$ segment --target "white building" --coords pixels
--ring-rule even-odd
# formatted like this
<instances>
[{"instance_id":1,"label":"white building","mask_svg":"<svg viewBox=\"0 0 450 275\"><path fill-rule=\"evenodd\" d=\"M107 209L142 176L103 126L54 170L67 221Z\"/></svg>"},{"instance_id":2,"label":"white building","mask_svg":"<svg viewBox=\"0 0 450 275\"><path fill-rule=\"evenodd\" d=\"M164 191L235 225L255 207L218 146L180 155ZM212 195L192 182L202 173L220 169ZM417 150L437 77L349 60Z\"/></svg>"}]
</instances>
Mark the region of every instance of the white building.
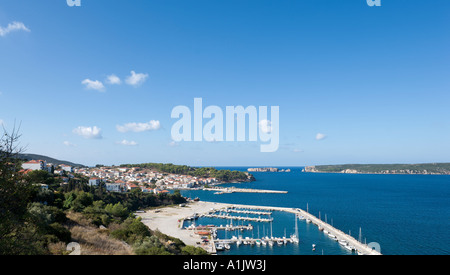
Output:
<instances>
[{"instance_id":1,"label":"white building","mask_svg":"<svg viewBox=\"0 0 450 275\"><path fill-rule=\"evenodd\" d=\"M71 172L72 174L73 170L73 167L68 165L61 164L60 166L61 168L62 169L67 172Z\"/></svg>"},{"instance_id":2,"label":"white building","mask_svg":"<svg viewBox=\"0 0 450 275\"><path fill-rule=\"evenodd\" d=\"M89 186L98 186L100 183L100 179L98 178L90 178L89 181Z\"/></svg>"},{"instance_id":3,"label":"white building","mask_svg":"<svg viewBox=\"0 0 450 275\"><path fill-rule=\"evenodd\" d=\"M119 183L106 183L106 190L110 192L121 192L122 190L122 185Z\"/></svg>"},{"instance_id":4,"label":"white building","mask_svg":"<svg viewBox=\"0 0 450 275\"><path fill-rule=\"evenodd\" d=\"M47 171L47 165L45 161L39 160L31 160L33 161L29 161L22 164L22 168L25 170L32 170L34 171L39 170L43 170Z\"/></svg>"}]
</instances>

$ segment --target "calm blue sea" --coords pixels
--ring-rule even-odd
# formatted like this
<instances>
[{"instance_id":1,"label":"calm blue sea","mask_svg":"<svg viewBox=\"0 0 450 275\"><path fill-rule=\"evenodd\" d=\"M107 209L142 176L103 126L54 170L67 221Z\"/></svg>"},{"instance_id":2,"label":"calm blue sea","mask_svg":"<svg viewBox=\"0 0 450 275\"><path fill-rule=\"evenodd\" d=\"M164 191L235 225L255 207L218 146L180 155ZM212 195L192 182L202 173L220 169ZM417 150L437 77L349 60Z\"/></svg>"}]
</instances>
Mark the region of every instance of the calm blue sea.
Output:
<instances>
[{"instance_id":1,"label":"calm blue sea","mask_svg":"<svg viewBox=\"0 0 450 275\"><path fill-rule=\"evenodd\" d=\"M252 173L256 178L257 182L238 184L228 184L228 186L237 186L241 188L253 188L288 191L288 194L256 194L242 193L215 195L208 191L182 191L183 195L193 198L198 197L204 201L269 206L289 207L306 209L308 204L309 212L321 218L344 232L349 233L358 240L361 227L363 241L380 243L382 253L388 255L421 255L450 254L450 176L430 175L367 175L302 173L300 167L279 167L292 169L292 173ZM245 255L264 255L281 254L286 255L309 254L350 254L344 249L329 239L313 225L309 225L304 222L298 222L301 243L300 246L289 245L280 247L264 248L242 246L223 253ZM275 212L272 233L276 237L289 236L294 232L294 215ZM255 236L259 233L262 237L268 234L269 224L256 223L253 232L244 233ZM228 169L246 171L244 167L221 167L217 169ZM316 244L316 251L311 250L311 244ZM210 224L211 221L206 220L199 223Z\"/></svg>"}]
</instances>

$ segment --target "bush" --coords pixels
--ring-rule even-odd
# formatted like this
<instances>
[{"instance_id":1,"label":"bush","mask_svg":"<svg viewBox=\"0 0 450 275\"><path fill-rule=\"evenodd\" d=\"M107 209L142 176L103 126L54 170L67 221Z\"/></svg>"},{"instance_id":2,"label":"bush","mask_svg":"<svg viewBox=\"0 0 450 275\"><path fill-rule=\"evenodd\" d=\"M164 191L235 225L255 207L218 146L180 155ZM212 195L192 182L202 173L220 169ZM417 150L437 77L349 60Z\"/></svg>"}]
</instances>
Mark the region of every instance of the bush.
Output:
<instances>
[{"instance_id":1,"label":"bush","mask_svg":"<svg viewBox=\"0 0 450 275\"><path fill-rule=\"evenodd\" d=\"M65 196L65 200L63 205L65 209L70 209L76 212L81 212L87 207L93 204L93 202L94 198L92 194L84 192L85 191L72 191L74 192L66 193Z\"/></svg>"},{"instance_id":2,"label":"bush","mask_svg":"<svg viewBox=\"0 0 450 275\"><path fill-rule=\"evenodd\" d=\"M182 255L208 255L208 253L203 249L198 247L190 246L186 246L182 248Z\"/></svg>"},{"instance_id":3,"label":"bush","mask_svg":"<svg viewBox=\"0 0 450 275\"><path fill-rule=\"evenodd\" d=\"M152 236L150 237L146 237L141 241L136 242L134 246L133 245L134 252L138 255L172 255L171 253L167 251L156 236Z\"/></svg>"},{"instance_id":4,"label":"bush","mask_svg":"<svg viewBox=\"0 0 450 275\"><path fill-rule=\"evenodd\" d=\"M48 232L52 235L56 236L58 240L57 242L62 241L60 242L69 243L71 240L71 232L59 223L54 223L49 225L49 229Z\"/></svg>"},{"instance_id":5,"label":"bush","mask_svg":"<svg viewBox=\"0 0 450 275\"><path fill-rule=\"evenodd\" d=\"M151 236L151 233L147 226L142 223L140 218L134 219L136 218L129 218L120 225L118 229L112 231L111 234L113 237L131 244L141 240L147 237Z\"/></svg>"}]
</instances>

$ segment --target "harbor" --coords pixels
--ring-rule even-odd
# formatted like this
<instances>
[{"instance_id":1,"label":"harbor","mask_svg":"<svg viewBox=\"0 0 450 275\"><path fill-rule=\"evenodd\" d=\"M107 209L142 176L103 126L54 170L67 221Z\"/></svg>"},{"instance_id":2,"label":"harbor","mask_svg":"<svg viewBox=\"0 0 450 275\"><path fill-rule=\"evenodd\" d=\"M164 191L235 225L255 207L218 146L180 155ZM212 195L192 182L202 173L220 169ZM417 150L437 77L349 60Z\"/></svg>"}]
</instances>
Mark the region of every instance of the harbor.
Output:
<instances>
[{"instance_id":1,"label":"harbor","mask_svg":"<svg viewBox=\"0 0 450 275\"><path fill-rule=\"evenodd\" d=\"M162 210L155 210L140 214L142 221L152 229L180 239L187 244L204 248L209 254L220 254L224 251L248 247L248 249L268 249L273 250L278 249L281 254L283 249L308 250L316 251L316 243L308 244L298 234L297 225L308 226L313 226L317 232L321 232L321 238L335 243L352 254L363 255L382 255L380 253L311 214L299 208L269 207L205 202L195 202L183 207L166 208ZM295 222L295 232L288 234L284 229L284 236L273 236L271 227L278 222L272 216L278 213L284 213L289 216L293 227ZM196 222L201 219L212 220L226 220L226 225L218 224L200 225ZM230 212L239 215L245 214L250 215L265 216L265 218L255 217L231 216ZM258 222L258 226L250 224L244 224L244 222ZM324 253L323 248L317 252Z\"/></svg>"}]
</instances>

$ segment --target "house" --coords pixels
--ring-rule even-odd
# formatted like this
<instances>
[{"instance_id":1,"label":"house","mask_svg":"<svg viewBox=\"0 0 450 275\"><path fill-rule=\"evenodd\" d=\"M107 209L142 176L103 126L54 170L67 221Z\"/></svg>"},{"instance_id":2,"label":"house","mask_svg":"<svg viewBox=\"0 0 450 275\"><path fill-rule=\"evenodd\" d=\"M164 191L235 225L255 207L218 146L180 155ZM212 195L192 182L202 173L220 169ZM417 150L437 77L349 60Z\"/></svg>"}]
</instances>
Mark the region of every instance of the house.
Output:
<instances>
[{"instance_id":1,"label":"house","mask_svg":"<svg viewBox=\"0 0 450 275\"><path fill-rule=\"evenodd\" d=\"M106 190L110 192L121 192L122 190L122 185L119 183L106 183Z\"/></svg>"},{"instance_id":2,"label":"house","mask_svg":"<svg viewBox=\"0 0 450 275\"><path fill-rule=\"evenodd\" d=\"M40 160L33 160L26 162L22 164L22 168L25 170L32 170L34 171L39 170L43 170L48 171L46 161Z\"/></svg>"},{"instance_id":3,"label":"house","mask_svg":"<svg viewBox=\"0 0 450 275\"><path fill-rule=\"evenodd\" d=\"M127 183L126 186L127 190L131 191L132 190L140 188L135 184L131 183Z\"/></svg>"},{"instance_id":4,"label":"house","mask_svg":"<svg viewBox=\"0 0 450 275\"><path fill-rule=\"evenodd\" d=\"M100 179L98 178L90 178L89 181L89 186L98 186L100 183Z\"/></svg>"},{"instance_id":5,"label":"house","mask_svg":"<svg viewBox=\"0 0 450 275\"><path fill-rule=\"evenodd\" d=\"M64 169L64 171L72 173L73 171L73 167L68 165L62 164L60 166L63 171Z\"/></svg>"}]
</instances>

